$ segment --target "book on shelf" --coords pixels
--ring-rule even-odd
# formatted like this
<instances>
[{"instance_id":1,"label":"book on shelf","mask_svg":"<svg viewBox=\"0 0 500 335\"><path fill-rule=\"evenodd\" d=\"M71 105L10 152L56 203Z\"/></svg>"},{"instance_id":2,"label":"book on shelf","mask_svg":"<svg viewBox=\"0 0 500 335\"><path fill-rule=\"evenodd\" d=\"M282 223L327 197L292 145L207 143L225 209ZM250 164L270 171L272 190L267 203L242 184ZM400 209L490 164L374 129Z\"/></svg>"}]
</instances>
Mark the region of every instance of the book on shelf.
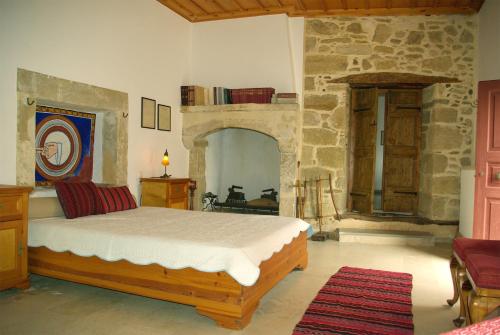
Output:
<instances>
[{"instance_id":1,"label":"book on shelf","mask_svg":"<svg viewBox=\"0 0 500 335\"><path fill-rule=\"evenodd\" d=\"M215 87L213 88L214 100L214 104L216 105L231 104L231 90L223 87Z\"/></svg>"},{"instance_id":2,"label":"book on shelf","mask_svg":"<svg viewBox=\"0 0 500 335\"><path fill-rule=\"evenodd\" d=\"M297 99L298 97L297 93L277 93L276 96L278 98L293 98Z\"/></svg>"},{"instance_id":3,"label":"book on shelf","mask_svg":"<svg viewBox=\"0 0 500 335\"><path fill-rule=\"evenodd\" d=\"M272 96L275 92L275 88L245 88L243 89L232 89L231 92L232 103L235 104L252 103L267 104L271 103Z\"/></svg>"},{"instance_id":4,"label":"book on shelf","mask_svg":"<svg viewBox=\"0 0 500 335\"><path fill-rule=\"evenodd\" d=\"M276 94L273 94L271 103L276 104L297 104L298 102L298 95L295 93L280 93Z\"/></svg>"},{"instance_id":5,"label":"book on shelf","mask_svg":"<svg viewBox=\"0 0 500 335\"><path fill-rule=\"evenodd\" d=\"M181 105L184 106L207 105L209 102L209 89L199 86L192 85L188 86L181 86Z\"/></svg>"},{"instance_id":6,"label":"book on shelf","mask_svg":"<svg viewBox=\"0 0 500 335\"><path fill-rule=\"evenodd\" d=\"M256 103L258 104L281 103L297 103L297 95L294 93L281 93L275 94L275 88L254 88L232 89L221 87L206 88L204 87L193 85L181 86L181 106L213 105L234 104Z\"/></svg>"}]
</instances>

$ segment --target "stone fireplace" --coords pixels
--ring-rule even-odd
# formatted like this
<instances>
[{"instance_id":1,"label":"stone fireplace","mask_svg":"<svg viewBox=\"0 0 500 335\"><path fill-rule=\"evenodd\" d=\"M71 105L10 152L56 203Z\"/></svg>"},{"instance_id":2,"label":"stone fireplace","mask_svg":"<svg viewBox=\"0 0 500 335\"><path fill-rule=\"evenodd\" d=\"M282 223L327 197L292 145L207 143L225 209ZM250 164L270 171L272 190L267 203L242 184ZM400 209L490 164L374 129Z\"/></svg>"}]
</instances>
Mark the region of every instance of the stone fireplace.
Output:
<instances>
[{"instance_id":1,"label":"stone fireplace","mask_svg":"<svg viewBox=\"0 0 500 335\"><path fill-rule=\"evenodd\" d=\"M208 143L206 136L223 129L232 128L238 128L252 130L269 136L277 140L280 153L280 187L279 191L280 215L295 216L295 199L294 184L296 179L300 129L300 109L298 104L285 105L279 104L248 104L236 105L192 106L182 107L183 119L183 143L189 151L189 177L197 182L194 205L197 210L201 209L201 196L206 190L206 148Z\"/></svg>"}]
</instances>

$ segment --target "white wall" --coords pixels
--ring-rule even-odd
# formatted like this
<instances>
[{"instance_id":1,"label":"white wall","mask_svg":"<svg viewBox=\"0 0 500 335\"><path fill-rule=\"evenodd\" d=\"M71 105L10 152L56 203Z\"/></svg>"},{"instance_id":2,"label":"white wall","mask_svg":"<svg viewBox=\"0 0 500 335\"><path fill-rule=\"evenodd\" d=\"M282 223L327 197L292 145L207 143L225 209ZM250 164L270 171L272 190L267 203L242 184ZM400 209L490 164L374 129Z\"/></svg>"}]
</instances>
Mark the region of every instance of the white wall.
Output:
<instances>
[{"instance_id":1,"label":"white wall","mask_svg":"<svg viewBox=\"0 0 500 335\"><path fill-rule=\"evenodd\" d=\"M228 194L227 189L232 185L243 186L246 200L252 200L260 197L262 189L273 188L279 192L280 170L280 154L277 141L269 136L254 131L243 129L225 129L207 136L208 144L206 155L206 175L207 181L206 190L219 195L219 201L224 201Z\"/></svg>"},{"instance_id":2,"label":"white wall","mask_svg":"<svg viewBox=\"0 0 500 335\"><path fill-rule=\"evenodd\" d=\"M273 87L279 92L293 92L302 93L303 43L303 32L304 22L303 18L289 18L285 15L266 16L199 23L193 25L193 35L192 78L194 84L210 87L215 86L221 86L229 88Z\"/></svg>"},{"instance_id":3,"label":"white wall","mask_svg":"<svg viewBox=\"0 0 500 335\"><path fill-rule=\"evenodd\" d=\"M168 171L175 176L186 177L188 168L188 154L181 141L182 123L179 107L180 103L179 86L189 82L192 25L155 0L85 0L1 0L0 6L0 140L0 183L12 184L16 183L16 131L17 123L16 72L18 67L66 79L126 92L129 97L129 125L128 180L133 192L137 192L138 177L160 175L163 168L160 163L164 151L167 146L172 160ZM141 96L155 99L160 103L172 106L172 133L140 128Z\"/></svg>"},{"instance_id":4,"label":"white wall","mask_svg":"<svg viewBox=\"0 0 500 335\"><path fill-rule=\"evenodd\" d=\"M479 13L479 50L478 65L479 69L478 74L478 81L500 79L500 7L500 0L486 0L483 5Z\"/></svg>"}]
</instances>

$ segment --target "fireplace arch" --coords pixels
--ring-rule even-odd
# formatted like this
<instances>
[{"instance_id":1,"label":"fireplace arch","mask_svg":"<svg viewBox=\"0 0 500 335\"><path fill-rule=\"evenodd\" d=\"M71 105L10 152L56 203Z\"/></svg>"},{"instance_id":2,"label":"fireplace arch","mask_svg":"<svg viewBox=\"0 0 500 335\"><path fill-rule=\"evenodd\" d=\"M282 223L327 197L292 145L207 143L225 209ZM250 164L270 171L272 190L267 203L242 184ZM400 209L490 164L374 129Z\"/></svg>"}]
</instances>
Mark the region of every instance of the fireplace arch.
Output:
<instances>
[{"instance_id":1,"label":"fireplace arch","mask_svg":"<svg viewBox=\"0 0 500 335\"><path fill-rule=\"evenodd\" d=\"M182 108L183 118L183 143L189 151L189 177L197 182L197 188L195 195L194 208L198 210L201 208L201 196L206 190L206 175L205 153L207 145L206 135L228 128L238 128L252 130L269 136L277 140L280 153L280 188L279 192L280 210L280 216L294 216L295 212L294 195L294 185L297 172L296 163L298 159L298 139L299 105L295 104L287 105L244 104L238 105L192 106Z\"/></svg>"}]
</instances>

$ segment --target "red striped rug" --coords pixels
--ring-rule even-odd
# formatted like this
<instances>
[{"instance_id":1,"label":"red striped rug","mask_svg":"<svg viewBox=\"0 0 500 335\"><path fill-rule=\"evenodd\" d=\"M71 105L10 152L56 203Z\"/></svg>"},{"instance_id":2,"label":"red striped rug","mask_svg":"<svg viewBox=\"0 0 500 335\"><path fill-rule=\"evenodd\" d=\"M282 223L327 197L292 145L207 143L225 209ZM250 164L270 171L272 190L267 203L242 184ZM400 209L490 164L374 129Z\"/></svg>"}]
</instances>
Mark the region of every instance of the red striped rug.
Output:
<instances>
[{"instance_id":1,"label":"red striped rug","mask_svg":"<svg viewBox=\"0 0 500 335\"><path fill-rule=\"evenodd\" d=\"M413 334L413 322L411 294L412 286L412 274L348 267L342 267L337 273L330 278L307 309L302 319L295 327L293 335L306 335L341 334L352 335L356 334L373 335Z\"/></svg>"}]
</instances>

